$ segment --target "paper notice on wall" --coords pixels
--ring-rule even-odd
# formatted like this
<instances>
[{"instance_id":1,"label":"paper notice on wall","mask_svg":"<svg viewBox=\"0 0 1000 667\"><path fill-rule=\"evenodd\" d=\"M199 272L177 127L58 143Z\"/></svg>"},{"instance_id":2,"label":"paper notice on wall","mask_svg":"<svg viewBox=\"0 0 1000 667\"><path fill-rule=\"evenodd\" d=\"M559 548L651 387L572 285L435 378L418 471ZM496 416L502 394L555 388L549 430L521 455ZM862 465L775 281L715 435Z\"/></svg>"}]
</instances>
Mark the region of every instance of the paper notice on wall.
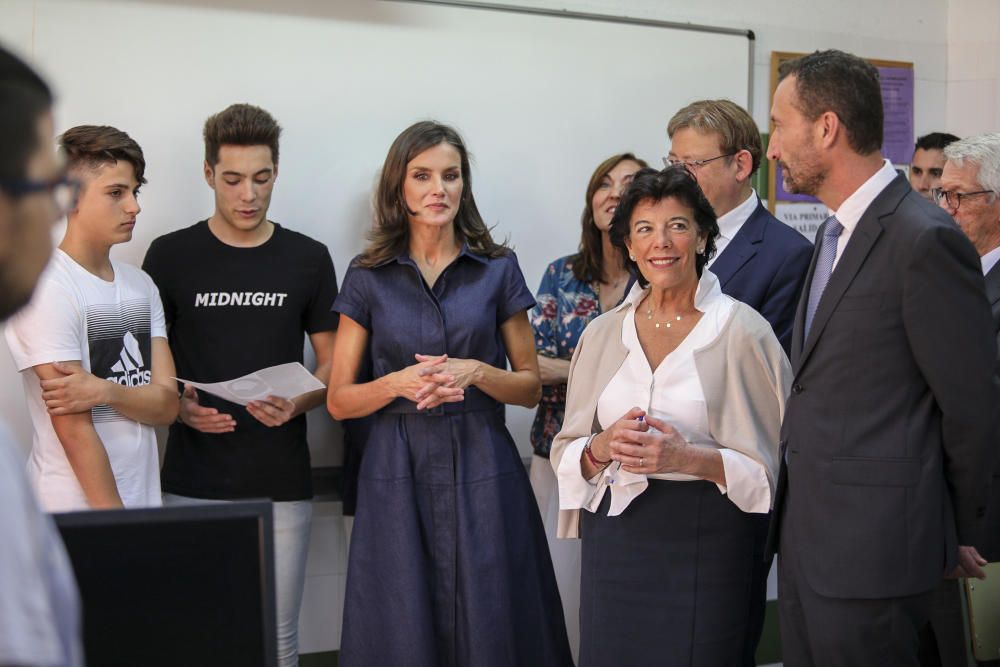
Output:
<instances>
[{"instance_id":1,"label":"paper notice on wall","mask_svg":"<svg viewBox=\"0 0 1000 667\"><path fill-rule=\"evenodd\" d=\"M290 399L308 392L324 388L323 384L300 363L294 362L265 368L260 370L231 380L213 383L201 383L174 377L179 382L189 384L200 390L240 405L245 405L254 400L262 400L269 396L275 396Z\"/></svg>"},{"instance_id":2,"label":"paper notice on wall","mask_svg":"<svg viewBox=\"0 0 1000 667\"><path fill-rule=\"evenodd\" d=\"M778 203L775 210L775 217L798 231L811 242L814 242L817 230L829 216L829 210L825 205L817 203Z\"/></svg>"}]
</instances>

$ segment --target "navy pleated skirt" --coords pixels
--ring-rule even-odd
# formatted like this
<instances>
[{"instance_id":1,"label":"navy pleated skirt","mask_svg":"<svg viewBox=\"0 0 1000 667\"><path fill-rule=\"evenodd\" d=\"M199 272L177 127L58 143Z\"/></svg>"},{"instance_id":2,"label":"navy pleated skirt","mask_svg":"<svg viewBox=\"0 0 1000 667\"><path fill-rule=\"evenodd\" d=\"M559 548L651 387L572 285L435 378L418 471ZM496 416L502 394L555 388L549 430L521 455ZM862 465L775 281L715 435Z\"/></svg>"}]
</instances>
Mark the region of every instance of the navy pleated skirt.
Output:
<instances>
[{"instance_id":1,"label":"navy pleated skirt","mask_svg":"<svg viewBox=\"0 0 1000 667\"><path fill-rule=\"evenodd\" d=\"M566 666L572 664L558 590L540 516L523 463L504 424L502 409L492 400L468 390L465 404L453 404L430 414L393 406L377 415L366 445L359 476L357 509L350 550L340 664L348 666L479 667Z\"/></svg>"},{"instance_id":2,"label":"navy pleated skirt","mask_svg":"<svg viewBox=\"0 0 1000 667\"><path fill-rule=\"evenodd\" d=\"M580 667L606 667L612 665L672 667L733 667L743 664L751 624L749 620L757 597L753 567L760 556L761 516L741 512L713 483L702 481L674 481L650 480L648 489L630 503L620 516L607 517L611 492L606 493L597 513L582 512L581 526L582 550Z\"/></svg>"}]
</instances>

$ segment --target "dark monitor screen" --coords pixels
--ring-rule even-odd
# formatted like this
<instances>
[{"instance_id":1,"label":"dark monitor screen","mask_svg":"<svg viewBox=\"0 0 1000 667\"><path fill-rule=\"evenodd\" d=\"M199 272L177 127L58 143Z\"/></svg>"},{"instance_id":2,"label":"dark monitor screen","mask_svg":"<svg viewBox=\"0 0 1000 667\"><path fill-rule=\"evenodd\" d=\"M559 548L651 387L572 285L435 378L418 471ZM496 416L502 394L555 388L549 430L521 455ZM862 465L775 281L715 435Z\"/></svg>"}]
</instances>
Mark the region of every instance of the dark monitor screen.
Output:
<instances>
[{"instance_id":1,"label":"dark monitor screen","mask_svg":"<svg viewBox=\"0 0 1000 667\"><path fill-rule=\"evenodd\" d=\"M82 600L85 657L88 665L104 667L186 667L230 665L271 667L276 664L272 513L270 501L127 510L81 512L53 515L73 565Z\"/></svg>"}]
</instances>

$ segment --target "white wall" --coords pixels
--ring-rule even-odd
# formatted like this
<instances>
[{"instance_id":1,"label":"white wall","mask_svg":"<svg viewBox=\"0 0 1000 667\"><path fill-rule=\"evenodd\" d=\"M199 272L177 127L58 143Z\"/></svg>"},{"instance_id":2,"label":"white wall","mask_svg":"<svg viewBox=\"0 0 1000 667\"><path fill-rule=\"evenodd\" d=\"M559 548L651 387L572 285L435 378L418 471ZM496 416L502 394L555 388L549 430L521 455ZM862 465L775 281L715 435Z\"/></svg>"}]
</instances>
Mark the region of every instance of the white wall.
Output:
<instances>
[{"instance_id":1,"label":"white wall","mask_svg":"<svg viewBox=\"0 0 1000 667\"><path fill-rule=\"evenodd\" d=\"M948 10L948 83L947 110L948 130L960 136L1000 131L1000 3L995 0L950 0Z\"/></svg>"},{"instance_id":2,"label":"white wall","mask_svg":"<svg viewBox=\"0 0 1000 667\"><path fill-rule=\"evenodd\" d=\"M525 0L491 0L496 4L527 5L586 12L621 15L676 22L687 22L753 30L756 35L754 117L762 131L767 129L770 86L770 55L772 51L809 52L819 49L838 48L864 57L913 62L915 73L915 129L918 135L946 126L945 98L946 94L949 4L944 0L786 0L698 0ZM971 4L999 6L996 0L952 0ZM664 128L672 111L664 109ZM697 52L684 57L698 58Z\"/></svg>"}]
</instances>

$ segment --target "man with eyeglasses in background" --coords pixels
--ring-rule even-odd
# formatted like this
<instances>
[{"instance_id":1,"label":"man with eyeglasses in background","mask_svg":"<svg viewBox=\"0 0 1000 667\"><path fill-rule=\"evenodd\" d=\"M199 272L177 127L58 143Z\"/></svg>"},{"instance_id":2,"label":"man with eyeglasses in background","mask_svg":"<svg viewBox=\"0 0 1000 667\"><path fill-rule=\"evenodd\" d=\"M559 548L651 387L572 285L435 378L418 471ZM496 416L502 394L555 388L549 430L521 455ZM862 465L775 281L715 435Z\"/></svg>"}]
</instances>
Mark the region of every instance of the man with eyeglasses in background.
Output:
<instances>
[{"instance_id":1,"label":"man with eyeglasses in background","mask_svg":"<svg viewBox=\"0 0 1000 667\"><path fill-rule=\"evenodd\" d=\"M940 181L945 161L944 149L959 138L952 134L940 132L933 132L922 136L917 139L909 170L909 180L912 188L927 199L932 199L932 190L940 185Z\"/></svg>"},{"instance_id":2,"label":"man with eyeglasses in background","mask_svg":"<svg viewBox=\"0 0 1000 667\"><path fill-rule=\"evenodd\" d=\"M0 550L0 664L75 667L83 663L79 598L70 563L52 520L41 511L25 476L23 458L5 426L0 425L0 530L5 545ZM52 93L40 77L18 58L0 47L0 321L7 318L28 301L52 251L50 227L73 203L73 188L67 183L53 150Z\"/></svg>"},{"instance_id":3,"label":"man with eyeglasses in background","mask_svg":"<svg viewBox=\"0 0 1000 667\"><path fill-rule=\"evenodd\" d=\"M111 126L71 127L59 139L60 153L66 160L69 173L81 182L80 198L68 213L66 232L29 305L11 320L4 334L21 376L35 435L28 464L29 476L45 510L53 512L161 505L159 462L154 426L172 423L179 413L174 366L167 340L163 309L157 289L151 278L137 267L110 260L111 246L130 241L140 208L136 197L144 178L145 160L140 146L125 133Z\"/></svg>"},{"instance_id":4,"label":"man with eyeglasses in background","mask_svg":"<svg viewBox=\"0 0 1000 667\"><path fill-rule=\"evenodd\" d=\"M723 293L751 306L767 319L788 355L796 307L812 254L812 245L799 233L770 215L751 185L751 178L759 167L764 152L758 127L748 112L730 100L701 100L684 107L669 120L667 131L672 144L664 165L683 165L693 174L717 216L720 232L715 242L717 253L706 265L718 277ZM751 631L747 633L748 643L744 650L743 664L752 666L765 617L767 580L772 562L764 556L770 513L754 515L757 522L752 586L754 593L748 615Z\"/></svg>"},{"instance_id":5,"label":"man with eyeglasses in background","mask_svg":"<svg viewBox=\"0 0 1000 667\"><path fill-rule=\"evenodd\" d=\"M973 136L952 142L943 148L940 184L930 191L934 201L952 216L970 240L980 256L988 298L993 316L993 333L1000 349L1000 133ZM931 622L921 633L921 663L926 666L965 667L970 640L964 629L959 584L956 578L944 579L935 591ZM1000 560L1000 444L998 443L994 470L981 543L972 549L979 565ZM983 570L966 571L960 568L957 576L982 576ZM999 660L981 664L999 665Z\"/></svg>"},{"instance_id":6,"label":"man with eyeglasses in background","mask_svg":"<svg viewBox=\"0 0 1000 667\"><path fill-rule=\"evenodd\" d=\"M751 178L760 166L764 150L755 120L742 108L729 100L700 100L678 111L668 123L667 131L671 142L670 152L664 162L668 165L682 164L694 175L716 214L720 230L716 243L717 253L706 266L718 277L723 293L751 306L767 319L787 354L790 348L793 319L812 253L812 245L799 233L770 214L751 186Z\"/></svg>"}]
</instances>

